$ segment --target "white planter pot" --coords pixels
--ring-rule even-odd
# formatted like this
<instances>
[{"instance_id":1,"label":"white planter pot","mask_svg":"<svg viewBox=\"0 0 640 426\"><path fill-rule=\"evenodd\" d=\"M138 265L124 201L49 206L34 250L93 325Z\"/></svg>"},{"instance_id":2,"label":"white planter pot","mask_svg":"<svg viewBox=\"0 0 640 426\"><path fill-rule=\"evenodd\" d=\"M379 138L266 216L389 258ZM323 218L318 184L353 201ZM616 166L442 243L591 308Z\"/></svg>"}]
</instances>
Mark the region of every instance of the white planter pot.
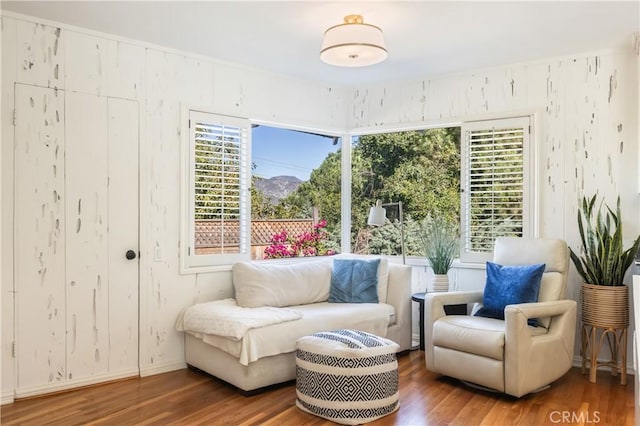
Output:
<instances>
[{"instance_id":1,"label":"white planter pot","mask_svg":"<svg viewBox=\"0 0 640 426\"><path fill-rule=\"evenodd\" d=\"M449 289L449 283L448 276L445 274L437 274L433 276L432 285L432 291L435 292L447 292Z\"/></svg>"}]
</instances>

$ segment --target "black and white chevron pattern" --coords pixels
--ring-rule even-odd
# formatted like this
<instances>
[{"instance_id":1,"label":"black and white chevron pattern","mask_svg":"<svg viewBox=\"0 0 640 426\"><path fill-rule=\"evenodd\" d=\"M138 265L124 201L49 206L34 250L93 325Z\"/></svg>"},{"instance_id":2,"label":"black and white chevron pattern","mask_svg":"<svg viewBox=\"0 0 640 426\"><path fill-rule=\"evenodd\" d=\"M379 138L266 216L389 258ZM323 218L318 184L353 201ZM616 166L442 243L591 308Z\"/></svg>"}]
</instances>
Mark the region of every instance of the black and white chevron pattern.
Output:
<instances>
[{"instance_id":1,"label":"black and white chevron pattern","mask_svg":"<svg viewBox=\"0 0 640 426\"><path fill-rule=\"evenodd\" d=\"M297 406L303 410L338 423L347 424L359 424L375 420L395 411L399 406L398 380L399 380L396 355L398 345L391 341L371 334L356 330L335 330L328 332L323 332L301 338L298 342L296 354L296 375Z\"/></svg>"},{"instance_id":2,"label":"black and white chevron pattern","mask_svg":"<svg viewBox=\"0 0 640 426\"><path fill-rule=\"evenodd\" d=\"M387 364L396 361L396 356L395 352L386 354L360 358L347 358L335 356L319 354L298 349L296 355L297 359L309 362L316 364L320 364L334 367L347 368L363 368Z\"/></svg>"},{"instance_id":3,"label":"black and white chevron pattern","mask_svg":"<svg viewBox=\"0 0 640 426\"><path fill-rule=\"evenodd\" d=\"M328 332L320 332L313 335L315 337L340 342L352 349L379 347L388 345L386 340L372 334L356 330L342 329Z\"/></svg>"},{"instance_id":4,"label":"black and white chevron pattern","mask_svg":"<svg viewBox=\"0 0 640 426\"><path fill-rule=\"evenodd\" d=\"M296 379L298 384L297 388L298 392L312 398L328 401L368 401L392 397L398 390L398 369L376 374L340 375L328 374L297 367Z\"/></svg>"},{"instance_id":5,"label":"black and white chevron pattern","mask_svg":"<svg viewBox=\"0 0 640 426\"><path fill-rule=\"evenodd\" d=\"M298 400L297 405L301 408L306 411L324 418L333 420L345 424L359 424L372 421L379 418L392 413L398 409L398 401L388 405L380 407L360 409L349 408L343 409L320 407L305 403L304 401ZM347 422L347 419L354 420Z\"/></svg>"}]
</instances>

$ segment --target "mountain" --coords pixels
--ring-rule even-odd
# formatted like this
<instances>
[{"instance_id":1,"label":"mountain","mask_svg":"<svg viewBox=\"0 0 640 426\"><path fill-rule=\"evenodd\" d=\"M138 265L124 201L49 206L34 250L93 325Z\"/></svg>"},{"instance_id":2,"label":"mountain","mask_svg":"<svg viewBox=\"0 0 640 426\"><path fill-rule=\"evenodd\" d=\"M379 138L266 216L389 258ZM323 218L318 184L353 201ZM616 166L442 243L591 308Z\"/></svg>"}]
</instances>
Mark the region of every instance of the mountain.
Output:
<instances>
[{"instance_id":1,"label":"mountain","mask_svg":"<svg viewBox=\"0 0 640 426\"><path fill-rule=\"evenodd\" d=\"M297 189L303 181L294 176L276 176L269 178L256 178L254 182L257 189L270 199L271 203L275 204Z\"/></svg>"}]
</instances>

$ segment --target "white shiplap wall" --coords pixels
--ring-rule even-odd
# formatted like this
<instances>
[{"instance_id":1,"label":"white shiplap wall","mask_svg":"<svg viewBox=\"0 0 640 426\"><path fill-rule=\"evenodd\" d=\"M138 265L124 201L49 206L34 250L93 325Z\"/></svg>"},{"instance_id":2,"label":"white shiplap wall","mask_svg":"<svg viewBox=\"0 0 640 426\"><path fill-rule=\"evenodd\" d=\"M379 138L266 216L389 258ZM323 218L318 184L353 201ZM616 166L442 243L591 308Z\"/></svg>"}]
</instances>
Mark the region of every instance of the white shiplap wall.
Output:
<instances>
[{"instance_id":1,"label":"white shiplap wall","mask_svg":"<svg viewBox=\"0 0 640 426\"><path fill-rule=\"evenodd\" d=\"M565 238L575 248L578 236L574 224L578 196L599 191L611 202L619 192L622 198L628 236L639 232L638 186L638 56L632 52L620 51L555 59L421 80L347 89L332 88L115 37L13 15L2 16L2 268L2 401L12 399L14 370L11 348L13 337L13 231L14 179L12 114L15 82L89 94L134 100L139 103L140 131L140 373L150 374L184 366L182 335L174 331L174 321L182 308L196 301L229 296L219 292L215 283L230 281L229 273L179 275L180 173L180 107L184 103L224 114L243 116L258 120L333 130L427 122L432 123L517 112L536 113L539 157L540 236ZM483 274L463 271L455 274L454 280L475 278L481 287ZM572 275L570 293L577 298L579 280ZM455 285L470 289L467 279ZM160 259L154 259L155 247L160 247ZM425 289L418 281L416 291ZM427 277L423 270L417 277Z\"/></svg>"},{"instance_id":2,"label":"white shiplap wall","mask_svg":"<svg viewBox=\"0 0 640 426\"><path fill-rule=\"evenodd\" d=\"M2 241L3 246L14 249L2 260L10 269L3 269L2 292L10 295L11 306L3 305L2 355L3 359L3 399L11 397L8 387L19 387L21 394L26 395L135 374L138 370L138 271L132 263L119 264L124 251L119 246L122 228L128 223L132 240L125 236L131 248L138 249L137 184L132 193L134 204L123 198L124 191L109 195L120 178L135 184L138 178L137 161L125 170L117 170L117 165L138 157L138 101L113 97L122 95L117 84L105 85L98 79L67 78L66 73L91 76L103 74L117 77L120 68L105 68L100 44L76 43L72 55L66 43L73 45L79 34L53 26L2 17L2 63L3 165L12 172L2 189L2 197L11 207L2 211L3 228L12 230L13 237ZM122 220L108 232L109 208L133 218L133 223ZM85 56L99 63L93 72L84 73L86 66ZM16 371L12 356L14 330L17 336L16 356L20 362ZM117 172L118 176L109 183L108 176ZM15 275L15 299L11 266ZM132 205L135 209L130 216L128 210ZM114 315L114 309L120 309L119 315Z\"/></svg>"},{"instance_id":3,"label":"white shiplap wall","mask_svg":"<svg viewBox=\"0 0 640 426\"><path fill-rule=\"evenodd\" d=\"M538 205L539 237L563 238L575 249L579 249L579 236L576 221L578 199L584 195L600 194L614 207L617 195L621 196L626 242L627 247L640 232L639 159L639 53L630 45L623 49L538 61L534 63L519 64L461 74L356 88L352 93L348 124L350 128L397 128L406 125L444 123L516 114L535 114L538 158ZM567 295L578 301L581 281L572 266ZM476 288L483 288L483 271L469 272L464 276L474 281ZM579 334L577 334L575 354L579 354ZM628 361L632 359L629 347Z\"/></svg>"},{"instance_id":4,"label":"white shiplap wall","mask_svg":"<svg viewBox=\"0 0 640 426\"><path fill-rule=\"evenodd\" d=\"M14 84L18 83L59 94L63 104L72 99L83 99L82 105L92 105L103 114L107 100L112 112L128 108L133 116L138 112L140 133L140 374L150 374L184 366L182 335L175 331L175 320L182 309L196 301L217 296L215 282L230 280L229 273L180 275L179 270L181 106L185 104L224 114L243 116L262 121L333 130L346 128L346 91L195 56L190 54L17 15L3 14L2 19L2 234L11 236L14 225L14 138L12 120L14 105ZM14 336L13 285L13 238L2 238L2 398L5 403L13 398L15 367L10 351ZM93 310L82 301L88 298L68 290L71 324L94 324ZM98 336L98 344L84 352L94 358L98 352L104 360L107 353L116 360L124 356L123 348L111 348L108 341ZM87 272L81 263L59 259L54 264L62 271L60 275ZM87 108L83 112L87 123L103 120ZM48 300L50 295L34 287L34 300ZM48 240L39 244L35 235L22 244L46 247ZM56 292L63 293L65 278L48 276L60 287ZM69 188L72 193L90 182L75 181ZM66 167L72 172L79 159L67 158ZM56 377L61 367L57 364L44 376ZM95 234L105 239L105 229L92 229ZM81 363L78 351L69 361ZM30 313L22 312L26 328ZM91 370L82 366L83 374L91 376ZM51 160L38 164L49 169ZM159 247L160 258L155 259L155 247ZM82 127L85 123L77 121L73 124ZM41 320L52 321L46 314ZM67 217L67 223L77 218Z\"/></svg>"},{"instance_id":5,"label":"white shiplap wall","mask_svg":"<svg viewBox=\"0 0 640 426\"><path fill-rule=\"evenodd\" d=\"M65 332L66 314L65 279L66 225L64 219L65 203L64 154L64 92L52 89L20 84L16 86L16 109L20 114L38 116L37 120L22 120L15 126L16 140L15 150L16 172L14 247L17 261L14 266L15 280L23 284L17 289L16 298L20 298L20 307L16 301L17 333L27 336L17 348L17 356L22 359L29 359L48 366L47 370L21 365L21 386L32 387L44 382L64 380L66 376L65 359Z\"/></svg>"}]
</instances>

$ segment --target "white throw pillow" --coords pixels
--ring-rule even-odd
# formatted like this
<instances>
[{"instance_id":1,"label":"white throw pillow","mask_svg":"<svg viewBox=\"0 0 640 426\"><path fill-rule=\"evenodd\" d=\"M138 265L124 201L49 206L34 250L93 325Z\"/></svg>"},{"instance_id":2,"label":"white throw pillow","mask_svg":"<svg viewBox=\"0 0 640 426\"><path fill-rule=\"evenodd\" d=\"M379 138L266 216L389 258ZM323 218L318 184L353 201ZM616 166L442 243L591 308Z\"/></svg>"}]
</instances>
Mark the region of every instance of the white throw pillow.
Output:
<instances>
[{"instance_id":1,"label":"white throw pillow","mask_svg":"<svg viewBox=\"0 0 640 426\"><path fill-rule=\"evenodd\" d=\"M388 260L384 258L380 258L381 260L378 269L378 297L379 303L386 303L387 297L388 282L389 276L389 271ZM345 253L334 256L334 258L350 258L370 260L377 258L380 256L368 255L360 255L348 253Z\"/></svg>"},{"instance_id":2,"label":"white throw pillow","mask_svg":"<svg viewBox=\"0 0 640 426\"><path fill-rule=\"evenodd\" d=\"M237 262L232 269L232 277L237 304L242 307L257 307L266 306L279 307L301 305L326 301L329 295L331 279L332 262L329 258L318 261L303 262L288 264L272 264L265 262Z\"/></svg>"}]
</instances>

